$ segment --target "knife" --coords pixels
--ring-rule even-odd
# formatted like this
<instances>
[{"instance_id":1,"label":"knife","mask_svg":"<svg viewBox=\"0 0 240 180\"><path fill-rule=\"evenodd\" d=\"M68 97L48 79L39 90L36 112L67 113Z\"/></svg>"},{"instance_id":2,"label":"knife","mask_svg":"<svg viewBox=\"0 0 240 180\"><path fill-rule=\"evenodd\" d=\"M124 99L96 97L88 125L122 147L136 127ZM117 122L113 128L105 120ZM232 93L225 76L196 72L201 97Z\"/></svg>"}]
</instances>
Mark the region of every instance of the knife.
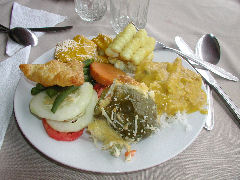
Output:
<instances>
[{"instance_id":1,"label":"knife","mask_svg":"<svg viewBox=\"0 0 240 180\"><path fill-rule=\"evenodd\" d=\"M193 64L188 60L187 62L199 73L205 82L216 92L223 101L228 109L232 113L236 120L235 122L240 126L240 110L230 98L222 89L218 84L216 80L214 78L210 73L204 73L199 69L195 68ZM188 53L190 52L185 49L187 48L183 48L180 50L186 53ZM176 42L178 47L181 48L181 44L180 46L179 41Z\"/></svg>"},{"instance_id":2,"label":"knife","mask_svg":"<svg viewBox=\"0 0 240 180\"><path fill-rule=\"evenodd\" d=\"M26 28L32 31L39 32L47 32L56 31L60 31L70 29L74 26L65 26L63 27L51 27L35 28ZM9 30L10 29L0 24L0 31L4 32L8 32Z\"/></svg>"},{"instance_id":3,"label":"knife","mask_svg":"<svg viewBox=\"0 0 240 180\"><path fill-rule=\"evenodd\" d=\"M74 26L65 26L63 27L50 27L36 28L26 28L32 31L39 32L45 32L56 31L60 31L70 29Z\"/></svg>"}]
</instances>

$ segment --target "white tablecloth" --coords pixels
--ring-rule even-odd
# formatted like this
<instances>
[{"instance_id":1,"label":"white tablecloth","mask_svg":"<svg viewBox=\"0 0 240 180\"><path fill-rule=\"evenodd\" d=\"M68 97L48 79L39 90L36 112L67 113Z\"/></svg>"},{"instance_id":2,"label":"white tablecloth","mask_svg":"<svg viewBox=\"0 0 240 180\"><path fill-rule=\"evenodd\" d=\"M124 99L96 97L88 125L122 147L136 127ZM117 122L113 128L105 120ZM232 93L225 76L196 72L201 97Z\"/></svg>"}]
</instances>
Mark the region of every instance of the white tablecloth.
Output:
<instances>
[{"instance_id":1,"label":"white tablecloth","mask_svg":"<svg viewBox=\"0 0 240 180\"><path fill-rule=\"evenodd\" d=\"M234 123L233 118L220 99L214 93L215 128L211 131L207 131L203 129L198 137L188 148L178 155L170 160L150 169L128 174L99 174L86 172L72 169L57 163L47 158L32 147L27 141L21 133L14 118L10 122L0 154L0 179L150 179L240 179L240 131L238 126ZM203 0L199 1L193 0L170 0L166 1L158 0L151 0L149 9L148 20L146 29L150 35L170 46L175 47L174 38L177 35L182 36L189 44L193 49L199 37L206 33L214 33L219 40L221 47L221 59L218 65L240 78L240 53L239 49L240 45L240 0ZM18 3L32 8L44 10L69 17L70 18L60 25L74 25L73 29L69 31L58 33L50 33L45 35L39 39L39 45L32 48L30 56L30 62L31 62L45 52L56 45L56 43L62 40L73 37L78 34L83 34L87 36L97 35L99 32L109 34L114 34L110 24L110 13L108 12L103 19L98 22L91 24L83 22L74 11L74 2L69 0L55 1L51 0L35 1L31 1L17 0ZM234 101L240 107L240 82L236 83L215 77L224 90ZM13 1L3 0L0 3L0 23L7 26L9 25L11 9ZM0 34L0 60L6 59L5 50L7 38L5 34Z\"/></svg>"}]
</instances>

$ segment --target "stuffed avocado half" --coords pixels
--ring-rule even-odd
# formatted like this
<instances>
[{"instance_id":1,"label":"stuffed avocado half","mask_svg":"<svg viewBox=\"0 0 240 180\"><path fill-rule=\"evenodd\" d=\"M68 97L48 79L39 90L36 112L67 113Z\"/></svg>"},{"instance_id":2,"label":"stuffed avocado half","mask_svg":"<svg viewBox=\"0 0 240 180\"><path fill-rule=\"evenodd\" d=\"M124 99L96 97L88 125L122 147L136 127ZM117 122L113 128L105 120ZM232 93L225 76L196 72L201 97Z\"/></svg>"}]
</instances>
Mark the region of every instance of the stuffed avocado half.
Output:
<instances>
[{"instance_id":1,"label":"stuffed avocado half","mask_svg":"<svg viewBox=\"0 0 240 180\"><path fill-rule=\"evenodd\" d=\"M112 128L119 133L122 138L129 141L138 141L149 136L156 130L158 126L157 117L157 111L155 103L152 94L144 84L137 83L137 82L125 77L125 78L117 80L110 86L110 88L105 90L100 99L95 109L95 115L99 114L104 117Z\"/></svg>"}]
</instances>

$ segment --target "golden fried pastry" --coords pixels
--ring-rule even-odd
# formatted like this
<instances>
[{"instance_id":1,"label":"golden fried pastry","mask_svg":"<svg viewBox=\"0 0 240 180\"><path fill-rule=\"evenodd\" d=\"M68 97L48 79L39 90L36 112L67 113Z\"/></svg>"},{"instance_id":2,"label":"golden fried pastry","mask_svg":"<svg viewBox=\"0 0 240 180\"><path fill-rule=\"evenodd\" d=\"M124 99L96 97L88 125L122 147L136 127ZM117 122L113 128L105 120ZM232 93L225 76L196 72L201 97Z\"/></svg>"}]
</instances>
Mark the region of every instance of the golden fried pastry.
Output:
<instances>
[{"instance_id":1,"label":"golden fried pastry","mask_svg":"<svg viewBox=\"0 0 240 180\"><path fill-rule=\"evenodd\" d=\"M81 62L77 61L73 61L66 63L60 62L56 60L52 60L44 64L22 64L19 66L21 70L28 79L41 84L46 87L56 85L63 86L61 87L68 86L72 86L70 85L78 86L82 85L84 82L83 65Z\"/></svg>"},{"instance_id":2,"label":"golden fried pastry","mask_svg":"<svg viewBox=\"0 0 240 180\"><path fill-rule=\"evenodd\" d=\"M77 35L73 40L66 40L57 44L55 51L55 59L60 61L63 62L68 62L74 60L83 61L87 59L91 59L96 57L97 45L92 41L81 35Z\"/></svg>"}]
</instances>

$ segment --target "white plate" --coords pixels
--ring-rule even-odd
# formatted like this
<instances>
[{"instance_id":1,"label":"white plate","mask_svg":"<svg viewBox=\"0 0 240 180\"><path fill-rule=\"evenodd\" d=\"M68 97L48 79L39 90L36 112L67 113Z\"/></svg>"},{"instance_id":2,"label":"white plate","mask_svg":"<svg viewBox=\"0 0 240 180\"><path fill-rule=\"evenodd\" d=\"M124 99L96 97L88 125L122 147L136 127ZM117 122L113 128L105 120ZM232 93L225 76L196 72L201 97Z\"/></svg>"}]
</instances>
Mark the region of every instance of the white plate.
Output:
<instances>
[{"instance_id":1,"label":"white plate","mask_svg":"<svg viewBox=\"0 0 240 180\"><path fill-rule=\"evenodd\" d=\"M136 148L137 152L131 162L125 162L123 153L120 158L115 158L105 151L101 151L101 147L96 148L88 134L84 133L78 140L71 142L61 142L53 140L46 134L41 121L31 114L29 110L29 103L32 96L31 95L30 91L33 85L29 83L22 77L17 87L14 99L14 109L17 122L22 132L32 145L36 147L41 152L50 158L65 165L75 168L88 171L106 173L119 173L136 171L152 167L170 159L180 153L193 142L200 132L204 124L206 116L197 112L187 115L188 121L193 130L186 132L185 127L178 123L174 123L169 127L162 129L157 133L146 139L132 146L132 150ZM154 61L162 61L173 62L177 55L168 51L156 51ZM53 48L38 58L34 63L39 63L41 64L53 59L54 49ZM192 69L184 60L183 65L188 68Z\"/></svg>"}]
</instances>

